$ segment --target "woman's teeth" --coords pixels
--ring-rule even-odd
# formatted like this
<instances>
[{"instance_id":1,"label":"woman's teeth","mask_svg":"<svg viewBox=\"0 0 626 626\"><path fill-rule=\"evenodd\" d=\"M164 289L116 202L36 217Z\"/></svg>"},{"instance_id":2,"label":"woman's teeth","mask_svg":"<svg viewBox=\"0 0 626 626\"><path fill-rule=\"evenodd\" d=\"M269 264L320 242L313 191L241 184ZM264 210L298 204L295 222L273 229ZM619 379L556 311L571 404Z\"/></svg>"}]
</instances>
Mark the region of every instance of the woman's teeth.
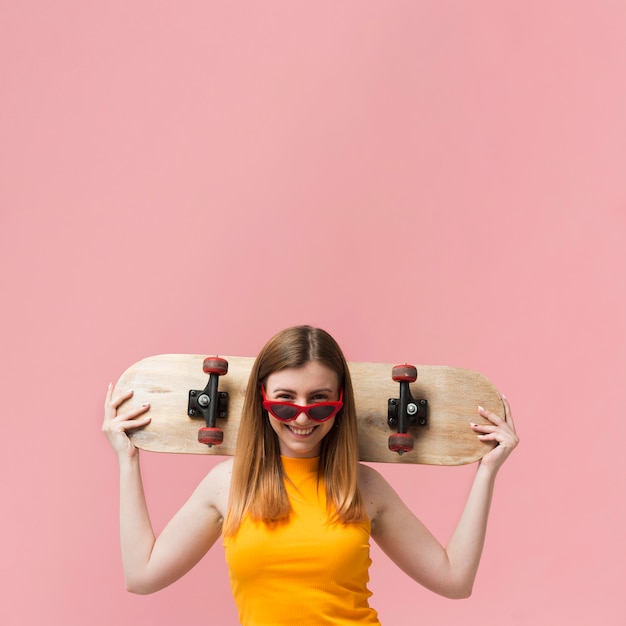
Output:
<instances>
[{"instance_id":1,"label":"woman's teeth","mask_svg":"<svg viewBox=\"0 0 626 626\"><path fill-rule=\"evenodd\" d=\"M310 434L315 428L315 426L304 429L297 428L289 425L289 429L295 434L300 436L304 436Z\"/></svg>"}]
</instances>

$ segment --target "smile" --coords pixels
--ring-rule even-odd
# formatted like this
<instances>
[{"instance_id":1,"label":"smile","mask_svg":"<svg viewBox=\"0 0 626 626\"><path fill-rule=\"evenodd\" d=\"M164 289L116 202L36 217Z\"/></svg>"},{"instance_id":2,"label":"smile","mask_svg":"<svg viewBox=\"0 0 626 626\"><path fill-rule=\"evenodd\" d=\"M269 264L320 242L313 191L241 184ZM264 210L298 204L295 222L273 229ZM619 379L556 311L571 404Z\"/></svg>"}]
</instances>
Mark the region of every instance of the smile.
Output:
<instances>
[{"instance_id":1,"label":"smile","mask_svg":"<svg viewBox=\"0 0 626 626\"><path fill-rule=\"evenodd\" d=\"M304 429L295 427L287 424L287 428L294 434L298 436L306 436L310 434L315 430L316 426L312 426Z\"/></svg>"}]
</instances>

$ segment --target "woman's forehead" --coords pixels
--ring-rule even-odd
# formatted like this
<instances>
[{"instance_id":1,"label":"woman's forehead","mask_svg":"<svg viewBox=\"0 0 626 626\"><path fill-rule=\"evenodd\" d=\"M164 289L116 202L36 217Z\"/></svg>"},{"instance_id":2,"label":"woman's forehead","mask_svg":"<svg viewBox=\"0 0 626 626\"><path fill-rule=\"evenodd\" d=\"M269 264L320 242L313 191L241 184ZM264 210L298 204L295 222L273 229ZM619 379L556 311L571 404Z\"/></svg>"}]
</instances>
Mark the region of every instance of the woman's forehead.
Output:
<instances>
[{"instance_id":1,"label":"woman's forehead","mask_svg":"<svg viewBox=\"0 0 626 626\"><path fill-rule=\"evenodd\" d=\"M337 373L329 367L318 361L310 361L300 367L294 368L285 368L269 375L267 379L267 387L277 388L296 391L309 390L313 389L318 390L326 389L330 391L335 391L339 383Z\"/></svg>"}]
</instances>

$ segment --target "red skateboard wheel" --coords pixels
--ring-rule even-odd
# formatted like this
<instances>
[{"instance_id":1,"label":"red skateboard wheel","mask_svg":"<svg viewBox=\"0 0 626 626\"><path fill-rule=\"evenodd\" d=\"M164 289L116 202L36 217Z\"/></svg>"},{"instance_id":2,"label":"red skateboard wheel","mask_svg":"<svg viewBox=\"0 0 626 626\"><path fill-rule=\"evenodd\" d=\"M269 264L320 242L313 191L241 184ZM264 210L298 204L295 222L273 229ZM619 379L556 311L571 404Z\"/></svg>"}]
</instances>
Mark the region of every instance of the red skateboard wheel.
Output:
<instances>
[{"instance_id":1,"label":"red skateboard wheel","mask_svg":"<svg viewBox=\"0 0 626 626\"><path fill-rule=\"evenodd\" d=\"M222 358L214 356L204 358L203 365L203 369L204 373L209 374L217 374L218 376L225 375L228 371L228 361Z\"/></svg>"},{"instance_id":2,"label":"red skateboard wheel","mask_svg":"<svg viewBox=\"0 0 626 626\"><path fill-rule=\"evenodd\" d=\"M415 382L417 378L417 370L415 366L404 363L406 364L396 365L392 370L392 379L397 382Z\"/></svg>"},{"instance_id":3,"label":"red skateboard wheel","mask_svg":"<svg viewBox=\"0 0 626 626\"><path fill-rule=\"evenodd\" d=\"M393 435L390 435L388 444L391 451L397 452L401 454L412 451L414 447L414 439L412 435L408 433L397 433Z\"/></svg>"},{"instance_id":4,"label":"red skateboard wheel","mask_svg":"<svg viewBox=\"0 0 626 626\"><path fill-rule=\"evenodd\" d=\"M215 445L220 445L223 441L224 436L223 432L220 428L212 427L205 427L198 430L198 440L199 442L210 446Z\"/></svg>"}]
</instances>

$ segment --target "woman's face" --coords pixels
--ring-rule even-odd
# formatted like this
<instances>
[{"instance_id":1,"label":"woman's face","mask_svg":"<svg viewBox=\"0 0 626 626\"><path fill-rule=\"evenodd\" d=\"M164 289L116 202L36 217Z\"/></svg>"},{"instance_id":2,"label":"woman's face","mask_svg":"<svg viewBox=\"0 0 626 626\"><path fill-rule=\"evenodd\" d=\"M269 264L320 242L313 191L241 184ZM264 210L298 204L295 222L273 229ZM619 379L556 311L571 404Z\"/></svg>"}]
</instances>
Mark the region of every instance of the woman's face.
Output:
<instances>
[{"instance_id":1,"label":"woman's face","mask_svg":"<svg viewBox=\"0 0 626 626\"><path fill-rule=\"evenodd\" d=\"M303 367L280 370L268 376L265 386L266 399L292 403L304 406L319 402L338 401L340 393L338 377L334 371L317 361L309 361ZM283 422L269 414L269 421L279 440L280 455L288 457L307 458L319 456L323 439L334 426L335 416L323 422L317 422L310 419L305 412L301 412L293 421Z\"/></svg>"}]
</instances>

